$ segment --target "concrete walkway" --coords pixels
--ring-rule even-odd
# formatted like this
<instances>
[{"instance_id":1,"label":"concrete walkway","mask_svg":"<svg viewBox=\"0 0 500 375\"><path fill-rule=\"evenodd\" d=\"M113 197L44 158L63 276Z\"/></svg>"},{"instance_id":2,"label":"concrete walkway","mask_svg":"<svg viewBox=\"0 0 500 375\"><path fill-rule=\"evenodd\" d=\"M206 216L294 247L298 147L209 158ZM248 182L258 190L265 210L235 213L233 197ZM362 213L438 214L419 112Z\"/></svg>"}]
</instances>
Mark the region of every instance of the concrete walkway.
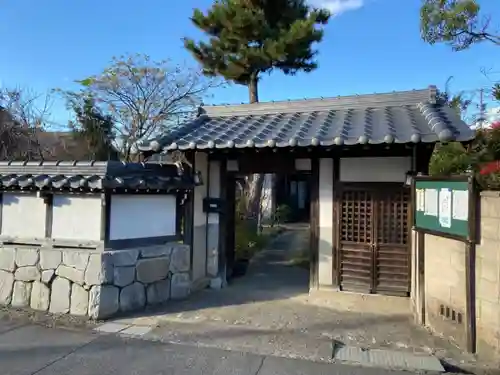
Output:
<instances>
[{"instance_id":1,"label":"concrete walkway","mask_svg":"<svg viewBox=\"0 0 500 375\"><path fill-rule=\"evenodd\" d=\"M256 354L330 362L336 359L374 365L365 359L378 356L380 349L387 367L392 367L399 356L414 355L430 358L439 357L451 362L473 361L445 340L430 335L427 331L411 322L408 299L377 296L367 296L333 292L308 294L308 270L290 265L290 260L308 245L308 231L306 226L291 228L274 240L270 247L256 256L249 268L247 275L236 280L223 290L217 291L207 289L193 295L188 300L173 303L156 310L151 310L139 316L114 320L119 325L117 329L142 329L141 336L153 340L248 352ZM366 349L376 350L372 356L366 356ZM383 362L374 364L384 366Z\"/></svg>"},{"instance_id":2,"label":"concrete walkway","mask_svg":"<svg viewBox=\"0 0 500 375\"><path fill-rule=\"evenodd\" d=\"M0 374L5 375L54 375L58 374L85 375L190 375L194 374L219 375L337 375L403 375L407 373L338 365L332 365L264 356L240 352L230 352L212 348L202 348L191 346L166 344L129 338L123 335L108 335L75 330L48 328L30 324L23 325L0 320Z\"/></svg>"}]
</instances>

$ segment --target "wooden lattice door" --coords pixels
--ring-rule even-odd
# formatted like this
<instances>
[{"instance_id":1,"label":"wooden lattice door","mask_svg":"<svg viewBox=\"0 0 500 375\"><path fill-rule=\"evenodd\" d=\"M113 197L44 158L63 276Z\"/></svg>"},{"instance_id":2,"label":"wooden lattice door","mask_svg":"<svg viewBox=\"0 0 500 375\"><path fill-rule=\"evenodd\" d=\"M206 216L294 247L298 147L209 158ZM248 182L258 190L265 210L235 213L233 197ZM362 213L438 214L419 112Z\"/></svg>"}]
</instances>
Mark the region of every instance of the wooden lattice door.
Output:
<instances>
[{"instance_id":1,"label":"wooden lattice door","mask_svg":"<svg viewBox=\"0 0 500 375\"><path fill-rule=\"evenodd\" d=\"M336 210L339 283L342 290L366 293L376 293L405 295L409 294L409 254L408 237L409 192L400 186L380 185L369 187L365 184L342 185L337 188L337 206Z\"/></svg>"},{"instance_id":2,"label":"wooden lattice door","mask_svg":"<svg viewBox=\"0 0 500 375\"><path fill-rule=\"evenodd\" d=\"M377 193L376 216L376 240L374 246L375 271L376 273L374 281L374 292L384 294L409 295L410 289L410 257L409 234L410 194L409 189L399 188L383 190Z\"/></svg>"}]
</instances>

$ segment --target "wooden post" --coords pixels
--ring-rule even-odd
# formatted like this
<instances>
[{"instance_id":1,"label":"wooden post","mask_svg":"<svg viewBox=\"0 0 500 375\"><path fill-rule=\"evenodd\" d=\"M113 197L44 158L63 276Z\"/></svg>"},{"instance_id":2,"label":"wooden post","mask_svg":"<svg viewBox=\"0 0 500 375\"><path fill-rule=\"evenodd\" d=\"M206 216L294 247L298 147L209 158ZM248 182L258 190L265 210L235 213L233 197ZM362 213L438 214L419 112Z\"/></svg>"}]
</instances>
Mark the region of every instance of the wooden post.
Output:
<instances>
[{"instance_id":1,"label":"wooden post","mask_svg":"<svg viewBox=\"0 0 500 375\"><path fill-rule=\"evenodd\" d=\"M227 264L226 249L227 243L226 239L228 230L227 226L228 220L228 215L227 184L227 160L223 158L220 162L220 176L219 174L220 182L220 197L225 203L223 206L223 212L219 216L219 228L218 251L219 262L218 267L219 273L222 277L223 283L227 282L227 278L226 271Z\"/></svg>"},{"instance_id":2,"label":"wooden post","mask_svg":"<svg viewBox=\"0 0 500 375\"><path fill-rule=\"evenodd\" d=\"M48 194L43 196L44 201L46 210L45 213L46 213L45 218L45 238L49 240L52 236L53 213L53 196L52 194Z\"/></svg>"},{"instance_id":3,"label":"wooden post","mask_svg":"<svg viewBox=\"0 0 500 375\"><path fill-rule=\"evenodd\" d=\"M418 312L420 316L420 323L425 324L426 320L425 316L426 312L425 289L425 234L420 231L416 231L417 235L417 245L416 249L417 255L418 273L416 276L416 281L418 285L418 296L420 307Z\"/></svg>"},{"instance_id":4,"label":"wooden post","mask_svg":"<svg viewBox=\"0 0 500 375\"><path fill-rule=\"evenodd\" d=\"M310 215L310 276L309 285L310 289L317 289L319 286L318 267L319 237L319 165L319 159L316 157L311 159L311 186Z\"/></svg>"},{"instance_id":5,"label":"wooden post","mask_svg":"<svg viewBox=\"0 0 500 375\"><path fill-rule=\"evenodd\" d=\"M468 223L469 235L466 243L465 244L465 273L466 295L466 339L467 351L471 353L476 353L476 295L475 291L476 287L475 273L476 267L476 260L477 222L476 224L477 214L476 205L478 204L476 192L474 184L474 179L471 175L469 178L469 219Z\"/></svg>"},{"instance_id":6,"label":"wooden post","mask_svg":"<svg viewBox=\"0 0 500 375\"><path fill-rule=\"evenodd\" d=\"M100 237L103 242L104 249L108 247L109 237L110 237L111 203L111 194L107 192L103 192L101 195L101 233Z\"/></svg>"},{"instance_id":7,"label":"wooden post","mask_svg":"<svg viewBox=\"0 0 500 375\"><path fill-rule=\"evenodd\" d=\"M185 192L179 190L176 194L176 213L175 211L176 219L176 236L183 239L184 241L183 219L185 220L184 216L185 212L182 204L186 202L183 202Z\"/></svg>"}]
</instances>

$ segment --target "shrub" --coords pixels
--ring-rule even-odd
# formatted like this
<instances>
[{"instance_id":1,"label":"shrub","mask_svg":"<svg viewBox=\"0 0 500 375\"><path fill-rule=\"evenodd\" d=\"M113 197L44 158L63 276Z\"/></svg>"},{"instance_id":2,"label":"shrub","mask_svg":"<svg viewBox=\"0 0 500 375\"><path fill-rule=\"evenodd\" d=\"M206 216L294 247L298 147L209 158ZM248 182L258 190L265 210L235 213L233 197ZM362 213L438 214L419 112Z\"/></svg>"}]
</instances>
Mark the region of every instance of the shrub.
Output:
<instances>
[{"instance_id":1,"label":"shrub","mask_svg":"<svg viewBox=\"0 0 500 375\"><path fill-rule=\"evenodd\" d=\"M287 205L286 204L282 204L277 207L275 212L274 215L274 223L277 225L281 224L285 222L290 219L292 212L291 208Z\"/></svg>"},{"instance_id":2,"label":"shrub","mask_svg":"<svg viewBox=\"0 0 500 375\"><path fill-rule=\"evenodd\" d=\"M476 132L476 137L467 150L461 144L456 142L443 145L437 145L430 162L429 171L430 175L443 175L462 174L468 171L473 173L478 184L482 189L495 190L500 190L500 122L496 122L488 129L481 129Z\"/></svg>"}]
</instances>

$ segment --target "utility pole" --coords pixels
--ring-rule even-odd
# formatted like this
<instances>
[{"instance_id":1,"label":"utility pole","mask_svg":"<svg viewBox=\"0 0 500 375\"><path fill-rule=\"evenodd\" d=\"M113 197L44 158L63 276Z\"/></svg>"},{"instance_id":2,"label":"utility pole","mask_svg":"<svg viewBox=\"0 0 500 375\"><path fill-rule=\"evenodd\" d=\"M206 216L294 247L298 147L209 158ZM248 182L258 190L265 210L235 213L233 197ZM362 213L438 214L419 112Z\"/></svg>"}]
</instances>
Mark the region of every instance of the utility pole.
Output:
<instances>
[{"instance_id":1,"label":"utility pole","mask_svg":"<svg viewBox=\"0 0 500 375\"><path fill-rule=\"evenodd\" d=\"M481 129L483 128L486 114L485 115L486 109L486 105L484 102L484 89L482 88L480 89L479 90L480 97L479 102L479 128Z\"/></svg>"}]
</instances>

